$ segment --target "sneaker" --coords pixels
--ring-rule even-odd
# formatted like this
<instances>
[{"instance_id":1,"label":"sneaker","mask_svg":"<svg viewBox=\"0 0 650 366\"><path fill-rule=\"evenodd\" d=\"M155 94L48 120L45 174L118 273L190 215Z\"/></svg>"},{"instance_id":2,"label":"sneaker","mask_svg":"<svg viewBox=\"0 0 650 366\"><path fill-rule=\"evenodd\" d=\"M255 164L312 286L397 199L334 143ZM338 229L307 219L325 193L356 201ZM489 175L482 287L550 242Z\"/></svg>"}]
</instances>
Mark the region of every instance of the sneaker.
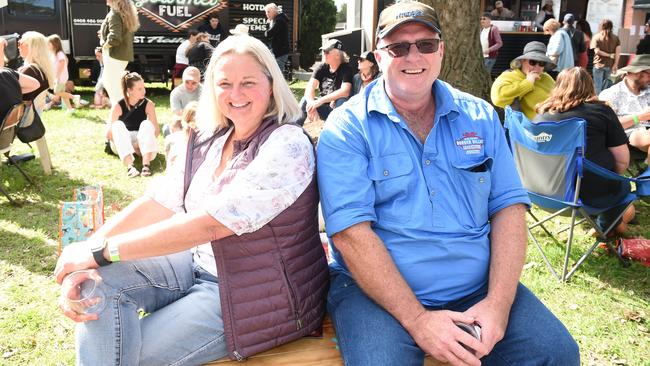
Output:
<instances>
[{"instance_id":1,"label":"sneaker","mask_svg":"<svg viewBox=\"0 0 650 366\"><path fill-rule=\"evenodd\" d=\"M143 176L151 176L152 174L151 170L150 169L149 165L143 165L140 175Z\"/></svg>"},{"instance_id":2,"label":"sneaker","mask_svg":"<svg viewBox=\"0 0 650 366\"><path fill-rule=\"evenodd\" d=\"M82 99L79 100L79 105L83 107L83 106L87 106L91 103L89 101Z\"/></svg>"},{"instance_id":3,"label":"sneaker","mask_svg":"<svg viewBox=\"0 0 650 366\"><path fill-rule=\"evenodd\" d=\"M73 108L69 109L66 109L65 112L66 115L71 115L75 113L77 111Z\"/></svg>"},{"instance_id":4,"label":"sneaker","mask_svg":"<svg viewBox=\"0 0 650 366\"><path fill-rule=\"evenodd\" d=\"M127 171L127 175L129 178L133 178L138 176L141 173L132 165L128 167Z\"/></svg>"},{"instance_id":5,"label":"sneaker","mask_svg":"<svg viewBox=\"0 0 650 366\"><path fill-rule=\"evenodd\" d=\"M82 105L80 104L81 96L79 95L73 95L73 103L76 108L80 107Z\"/></svg>"}]
</instances>

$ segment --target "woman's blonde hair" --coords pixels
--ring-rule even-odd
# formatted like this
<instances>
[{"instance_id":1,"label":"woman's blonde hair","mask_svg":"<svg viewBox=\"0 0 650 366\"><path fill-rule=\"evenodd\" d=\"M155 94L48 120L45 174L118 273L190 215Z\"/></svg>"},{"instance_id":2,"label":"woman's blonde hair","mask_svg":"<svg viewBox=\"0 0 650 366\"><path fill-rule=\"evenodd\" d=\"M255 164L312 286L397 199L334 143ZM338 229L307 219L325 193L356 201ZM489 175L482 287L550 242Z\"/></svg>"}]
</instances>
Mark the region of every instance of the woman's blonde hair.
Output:
<instances>
[{"instance_id":1,"label":"woman's blonde hair","mask_svg":"<svg viewBox=\"0 0 650 366\"><path fill-rule=\"evenodd\" d=\"M553 19L549 19L544 23L543 28L546 31L550 31L551 33L555 33L556 31L560 29L561 25L557 20Z\"/></svg>"},{"instance_id":2,"label":"woman's blonde hair","mask_svg":"<svg viewBox=\"0 0 650 366\"><path fill-rule=\"evenodd\" d=\"M605 102L599 100L595 92L593 81L589 73L586 69L579 67L573 67L564 70L557 75L556 84L549 96L544 102L539 103L536 107L536 113L541 114L548 112L553 113L561 113L576 107L584 103L592 103L605 104Z\"/></svg>"},{"instance_id":3,"label":"woman's blonde hair","mask_svg":"<svg viewBox=\"0 0 650 366\"><path fill-rule=\"evenodd\" d=\"M24 60L24 64L28 66L33 65L37 67L42 72L49 87L53 88L56 80L50 56L51 52L48 46L47 38L41 33L34 31L28 31L23 34L20 39L20 43L26 45L29 51Z\"/></svg>"},{"instance_id":4,"label":"woman's blonde hair","mask_svg":"<svg viewBox=\"0 0 650 366\"><path fill-rule=\"evenodd\" d=\"M266 45L254 37L243 35L229 36L215 48L206 71L204 86L200 100L197 116L197 126L201 131L212 132L229 126L230 122L220 109L216 99L215 86L216 82L215 77L217 65L220 58L228 54L248 55L254 58L262 68L262 72L266 75L272 86L272 95L264 118L273 116L280 124L296 121L301 117L302 113L294 96L285 80L274 57Z\"/></svg>"},{"instance_id":5,"label":"woman's blonde hair","mask_svg":"<svg viewBox=\"0 0 650 366\"><path fill-rule=\"evenodd\" d=\"M110 8L119 14L125 26L129 32L134 33L140 26L138 16L137 9L134 4L131 0L111 0L110 4Z\"/></svg>"}]
</instances>

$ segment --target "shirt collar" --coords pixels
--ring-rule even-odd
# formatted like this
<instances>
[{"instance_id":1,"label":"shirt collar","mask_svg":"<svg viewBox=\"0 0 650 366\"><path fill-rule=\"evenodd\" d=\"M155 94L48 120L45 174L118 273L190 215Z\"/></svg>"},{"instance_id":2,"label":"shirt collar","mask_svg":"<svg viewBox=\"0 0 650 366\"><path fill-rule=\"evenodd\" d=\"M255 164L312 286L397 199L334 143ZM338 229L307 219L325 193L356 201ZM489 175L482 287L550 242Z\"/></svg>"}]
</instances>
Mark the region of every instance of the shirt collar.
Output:
<instances>
[{"instance_id":1,"label":"shirt collar","mask_svg":"<svg viewBox=\"0 0 650 366\"><path fill-rule=\"evenodd\" d=\"M368 102L367 107L369 113L373 111L386 115L392 122L399 123L401 120L392 102L385 91L385 79L382 75L377 82L372 86L368 94ZM436 122L441 116L447 116L450 121L455 120L459 113L458 105L454 101L454 97L448 84L438 79L436 79L432 87L432 92L435 98L436 108L435 118Z\"/></svg>"}]
</instances>

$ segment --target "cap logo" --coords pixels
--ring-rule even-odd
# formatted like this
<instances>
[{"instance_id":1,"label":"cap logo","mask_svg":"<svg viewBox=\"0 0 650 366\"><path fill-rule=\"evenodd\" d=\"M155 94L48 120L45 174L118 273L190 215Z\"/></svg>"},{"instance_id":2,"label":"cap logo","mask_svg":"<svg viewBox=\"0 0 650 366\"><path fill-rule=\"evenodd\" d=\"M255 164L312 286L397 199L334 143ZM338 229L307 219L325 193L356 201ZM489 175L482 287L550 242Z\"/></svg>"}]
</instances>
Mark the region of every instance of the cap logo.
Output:
<instances>
[{"instance_id":1,"label":"cap logo","mask_svg":"<svg viewBox=\"0 0 650 366\"><path fill-rule=\"evenodd\" d=\"M423 11L419 10L411 10L413 11L408 11L400 13L397 14L395 18L395 19L408 18L421 16L425 13Z\"/></svg>"}]
</instances>

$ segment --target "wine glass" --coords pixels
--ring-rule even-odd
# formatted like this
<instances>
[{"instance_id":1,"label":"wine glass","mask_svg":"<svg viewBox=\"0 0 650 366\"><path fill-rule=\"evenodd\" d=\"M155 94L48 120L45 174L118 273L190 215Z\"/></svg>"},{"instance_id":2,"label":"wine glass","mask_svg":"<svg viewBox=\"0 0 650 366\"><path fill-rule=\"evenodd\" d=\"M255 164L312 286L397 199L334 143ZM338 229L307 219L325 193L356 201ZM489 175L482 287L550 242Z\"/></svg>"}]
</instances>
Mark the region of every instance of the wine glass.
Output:
<instances>
[{"instance_id":1,"label":"wine glass","mask_svg":"<svg viewBox=\"0 0 650 366\"><path fill-rule=\"evenodd\" d=\"M105 295L102 288L103 284L101 278L96 270L80 270L68 274L63 280L61 290L61 299L65 307L77 313L94 314L100 313L105 308Z\"/></svg>"}]
</instances>

